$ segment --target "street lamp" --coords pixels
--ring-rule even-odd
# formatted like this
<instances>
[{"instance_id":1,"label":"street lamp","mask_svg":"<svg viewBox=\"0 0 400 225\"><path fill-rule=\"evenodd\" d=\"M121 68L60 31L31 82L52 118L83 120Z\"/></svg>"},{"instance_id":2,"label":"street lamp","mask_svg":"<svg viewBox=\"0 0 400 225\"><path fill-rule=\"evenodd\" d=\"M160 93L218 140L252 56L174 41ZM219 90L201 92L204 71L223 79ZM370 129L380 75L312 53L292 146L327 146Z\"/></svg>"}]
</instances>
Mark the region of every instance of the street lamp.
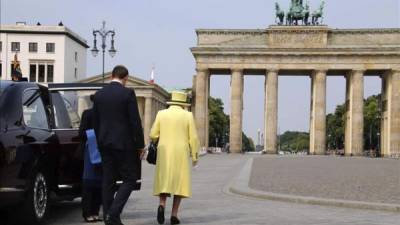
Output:
<instances>
[{"instance_id":1,"label":"street lamp","mask_svg":"<svg viewBox=\"0 0 400 225\"><path fill-rule=\"evenodd\" d=\"M91 51L93 56L95 57L98 55L99 51L97 48L97 42L96 35L99 35L102 41L101 45L102 53L102 70L103 82L104 84L105 77L104 66L105 62L105 58L106 40L107 36L111 35L111 46L108 52L109 52L110 56L113 57L115 56L117 51L116 50L114 46L114 41L115 31L113 30L106 30L105 25L106 22L104 21L103 20L102 27L100 30L93 30L93 34L94 38L93 47Z\"/></svg>"}]
</instances>

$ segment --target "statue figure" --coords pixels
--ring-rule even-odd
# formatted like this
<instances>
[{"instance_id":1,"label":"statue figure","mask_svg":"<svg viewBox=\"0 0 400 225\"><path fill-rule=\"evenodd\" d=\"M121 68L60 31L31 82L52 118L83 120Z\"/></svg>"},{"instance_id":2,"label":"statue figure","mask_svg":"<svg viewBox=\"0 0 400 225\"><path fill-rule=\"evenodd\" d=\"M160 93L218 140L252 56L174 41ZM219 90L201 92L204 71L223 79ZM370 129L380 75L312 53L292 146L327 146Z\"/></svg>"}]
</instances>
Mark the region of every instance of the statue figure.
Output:
<instances>
[{"instance_id":1,"label":"statue figure","mask_svg":"<svg viewBox=\"0 0 400 225\"><path fill-rule=\"evenodd\" d=\"M289 25L298 25L298 20L302 20L302 22L304 18L303 11L304 9L302 0L292 0L291 3L289 12L287 13L287 17L286 24Z\"/></svg>"},{"instance_id":2,"label":"statue figure","mask_svg":"<svg viewBox=\"0 0 400 225\"><path fill-rule=\"evenodd\" d=\"M283 10L281 10L279 5L276 1L275 5L276 11L276 16L275 20L278 25L282 25L284 20L285 14ZM279 19L278 23L277 20L277 19Z\"/></svg>"},{"instance_id":3,"label":"statue figure","mask_svg":"<svg viewBox=\"0 0 400 225\"><path fill-rule=\"evenodd\" d=\"M321 4L318 10L315 10L312 14L312 24L314 25L318 25L323 23L323 10L324 8L325 2L326 1L322 0ZM318 20L321 19L320 21Z\"/></svg>"},{"instance_id":4,"label":"statue figure","mask_svg":"<svg viewBox=\"0 0 400 225\"><path fill-rule=\"evenodd\" d=\"M310 14L310 10L309 1L307 1L305 7L305 8L303 12L303 25L309 25L309 21L308 21Z\"/></svg>"}]
</instances>

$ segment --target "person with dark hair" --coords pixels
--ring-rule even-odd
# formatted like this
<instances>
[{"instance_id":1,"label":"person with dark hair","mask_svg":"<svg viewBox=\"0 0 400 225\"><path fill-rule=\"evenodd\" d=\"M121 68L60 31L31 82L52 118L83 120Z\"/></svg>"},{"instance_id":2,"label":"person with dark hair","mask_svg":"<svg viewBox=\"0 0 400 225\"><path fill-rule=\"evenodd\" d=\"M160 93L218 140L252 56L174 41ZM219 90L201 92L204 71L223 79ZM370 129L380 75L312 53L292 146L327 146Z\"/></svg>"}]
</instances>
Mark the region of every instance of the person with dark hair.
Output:
<instances>
[{"instance_id":1,"label":"person with dark hair","mask_svg":"<svg viewBox=\"0 0 400 225\"><path fill-rule=\"evenodd\" d=\"M81 121L79 129L79 134L81 145L81 149L83 150L84 158L84 168L82 188L82 215L85 222L90 223L96 222L101 220L99 216L100 207L102 202L102 190L101 186L102 176L102 171L101 164L93 164L90 159L88 146L87 141L86 131L93 128L93 109L91 108L86 110L82 114ZM90 95L90 100L93 102L94 95Z\"/></svg>"},{"instance_id":2,"label":"person with dark hair","mask_svg":"<svg viewBox=\"0 0 400 225\"><path fill-rule=\"evenodd\" d=\"M112 70L112 80L109 85L100 90L95 94L93 112L94 124L94 128L102 160L103 172L103 208L105 223L107 225L122 225L120 215L130 195L133 190L139 190L141 185L141 160L144 154L144 137L135 93L133 89L129 89L125 87L128 77L128 70L123 66L118 65ZM123 182L115 194L117 178L121 178Z\"/></svg>"},{"instance_id":3,"label":"person with dark hair","mask_svg":"<svg viewBox=\"0 0 400 225\"><path fill-rule=\"evenodd\" d=\"M23 77L21 72L18 70L13 70L12 74L11 75L12 81L17 82L24 82L28 81L27 78L25 78Z\"/></svg>"}]
</instances>

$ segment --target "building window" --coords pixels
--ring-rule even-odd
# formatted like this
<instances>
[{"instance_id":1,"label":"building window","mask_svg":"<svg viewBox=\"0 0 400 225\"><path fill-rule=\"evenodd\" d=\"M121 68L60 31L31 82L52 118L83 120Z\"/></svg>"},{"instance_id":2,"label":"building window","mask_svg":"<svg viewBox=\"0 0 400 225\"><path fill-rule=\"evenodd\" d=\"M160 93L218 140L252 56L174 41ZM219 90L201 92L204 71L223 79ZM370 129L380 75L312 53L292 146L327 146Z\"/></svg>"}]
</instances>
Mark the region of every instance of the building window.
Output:
<instances>
[{"instance_id":1,"label":"building window","mask_svg":"<svg viewBox=\"0 0 400 225\"><path fill-rule=\"evenodd\" d=\"M31 64L30 67L29 81L32 82L36 82L36 71L37 65L35 64Z\"/></svg>"},{"instance_id":2,"label":"building window","mask_svg":"<svg viewBox=\"0 0 400 225\"><path fill-rule=\"evenodd\" d=\"M38 76L38 82L45 82L45 65L41 64L39 65Z\"/></svg>"},{"instance_id":3,"label":"building window","mask_svg":"<svg viewBox=\"0 0 400 225\"><path fill-rule=\"evenodd\" d=\"M2 63L0 63L0 80L2 77Z\"/></svg>"},{"instance_id":4,"label":"building window","mask_svg":"<svg viewBox=\"0 0 400 225\"><path fill-rule=\"evenodd\" d=\"M74 71L74 76L76 80L77 78L77 68L75 68Z\"/></svg>"},{"instance_id":5,"label":"building window","mask_svg":"<svg viewBox=\"0 0 400 225\"><path fill-rule=\"evenodd\" d=\"M19 52L20 50L20 42L11 42L11 51L14 52Z\"/></svg>"},{"instance_id":6,"label":"building window","mask_svg":"<svg viewBox=\"0 0 400 225\"><path fill-rule=\"evenodd\" d=\"M75 52L75 62L78 62L78 54L79 53Z\"/></svg>"},{"instance_id":7,"label":"building window","mask_svg":"<svg viewBox=\"0 0 400 225\"><path fill-rule=\"evenodd\" d=\"M2 42L0 40L0 53L2 50Z\"/></svg>"},{"instance_id":8,"label":"building window","mask_svg":"<svg viewBox=\"0 0 400 225\"><path fill-rule=\"evenodd\" d=\"M54 82L54 66L52 65L47 65L47 82L50 83Z\"/></svg>"},{"instance_id":9,"label":"building window","mask_svg":"<svg viewBox=\"0 0 400 225\"><path fill-rule=\"evenodd\" d=\"M50 83L54 82L54 65L52 64L50 64L38 62L39 63L32 63L30 64L30 68L29 81L32 82L43 82Z\"/></svg>"},{"instance_id":10,"label":"building window","mask_svg":"<svg viewBox=\"0 0 400 225\"><path fill-rule=\"evenodd\" d=\"M46 43L46 52L49 53L54 53L55 51L55 43Z\"/></svg>"},{"instance_id":11,"label":"building window","mask_svg":"<svg viewBox=\"0 0 400 225\"><path fill-rule=\"evenodd\" d=\"M38 43L32 42L30 42L29 45L29 52L37 52L38 50Z\"/></svg>"}]
</instances>

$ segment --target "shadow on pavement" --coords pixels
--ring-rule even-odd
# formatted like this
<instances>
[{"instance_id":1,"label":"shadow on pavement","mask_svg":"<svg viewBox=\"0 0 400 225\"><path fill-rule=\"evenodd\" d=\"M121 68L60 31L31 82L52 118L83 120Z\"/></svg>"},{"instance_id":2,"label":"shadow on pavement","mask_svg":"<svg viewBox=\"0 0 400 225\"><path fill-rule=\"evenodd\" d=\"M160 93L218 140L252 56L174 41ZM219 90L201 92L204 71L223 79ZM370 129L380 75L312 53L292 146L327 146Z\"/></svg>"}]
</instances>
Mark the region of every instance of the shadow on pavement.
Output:
<instances>
[{"instance_id":1,"label":"shadow on pavement","mask_svg":"<svg viewBox=\"0 0 400 225\"><path fill-rule=\"evenodd\" d=\"M79 223L83 221L80 212L81 208L81 204L80 200L78 201L76 200L72 202L58 202L52 204L48 215L44 224L48 225L57 224L74 224ZM23 224L16 221L16 218L21 215L18 215L18 207L13 207L6 210L0 210L0 225L26 225L28 224ZM79 217L75 216L79 214Z\"/></svg>"}]
</instances>

